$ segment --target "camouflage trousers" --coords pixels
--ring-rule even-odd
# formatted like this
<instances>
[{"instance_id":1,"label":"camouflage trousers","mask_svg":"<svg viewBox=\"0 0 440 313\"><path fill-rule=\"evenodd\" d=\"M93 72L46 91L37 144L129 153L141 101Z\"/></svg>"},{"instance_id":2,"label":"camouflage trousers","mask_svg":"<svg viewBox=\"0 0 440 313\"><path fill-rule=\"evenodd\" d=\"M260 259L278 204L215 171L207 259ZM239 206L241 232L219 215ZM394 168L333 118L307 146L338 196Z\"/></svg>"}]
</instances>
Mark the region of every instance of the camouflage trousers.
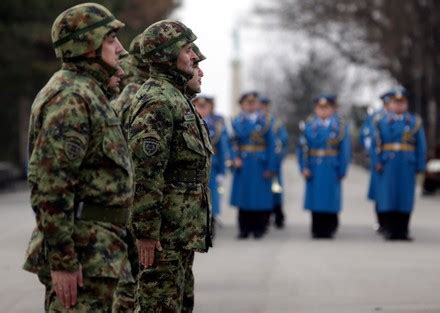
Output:
<instances>
[{"instance_id":1,"label":"camouflage trousers","mask_svg":"<svg viewBox=\"0 0 440 313\"><path fill-rule=\"evenodd\" d=\"M134 313L134 296L136 288L136 282L133 282L120 280L115 291L112 313ZM139 270L139 266L138 255L136 246L135 239L132 235L131 232L127 231L127 235L124 239L127 245L128 257L131 267L132 273L131 271L132 277L136 278L138 274Z\"/></svg>"},{"instance_id":2,"label":"camouflage trousers","mask_svg":"<svg viewBox=\"0 0 440 313\"><path fill-rule=\"evenodd\" d=\"M88 312L101 313L111 313L114 291L117 284L117 279L102 277L84 277L84 287L78 289L77 303L73 308L69 309L65 308L58 299L52 287L51 281L49 275L39 275L39 279L46 286L45 299L45 313L58 313L62 312L71 313L84 313Z\"/></svg>"},{"instance_id":3,"label":"camouflage trousers","mask_svg":"<svg viewBox=\"0 0 440 313\"><path fill-rule=\"evenodd\" d=\"M194 279L192 269L194 258L194 252L183 250L165 250L161 252L156 252L155 261L154 265L149 268L140 270L137 281L137 285L135 297L135 312L141 313L173 313L192 312L194 305Z\"/></svg>"}]
</instances>

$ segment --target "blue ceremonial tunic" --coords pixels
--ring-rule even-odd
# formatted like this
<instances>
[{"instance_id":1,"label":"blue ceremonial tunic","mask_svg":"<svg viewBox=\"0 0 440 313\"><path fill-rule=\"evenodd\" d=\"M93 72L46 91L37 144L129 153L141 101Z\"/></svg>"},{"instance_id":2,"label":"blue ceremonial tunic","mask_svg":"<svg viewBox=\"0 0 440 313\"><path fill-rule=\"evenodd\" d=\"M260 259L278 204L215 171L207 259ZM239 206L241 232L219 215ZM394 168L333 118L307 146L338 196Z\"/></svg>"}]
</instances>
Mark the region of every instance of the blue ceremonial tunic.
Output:
<instances>
[{"instance_id":1,"label":"blue ceremonial tunic","mask_svg":"<svg viewBox=\"0 0 440 313\"><path fill-rule=\"evenodd\" d=\"M276 167L276 174L275 179L277 180L281 187L283 186L282 163L284 159L288 152L288 135L287 130L283 122L279 119L274 119L274 127L273 125L276 147L275 145ZM282 192L274 192L274 206L278 206L282 205L283 190Z\"/></svg>"},{"instance_id":2,"label":"blue ceremonial tunic","mask_svg":"<svg viewBox=\"0 0 440 313\"><path fill-rule=\"evenodd\" d=\"M224 175L226 171L226 160L228 159L229 141L223 117L212 114L205 118L209 131L212 145L214 148L215 153L212 158L209 185L211 195L212 213L214 217L218 216L221 210L220 203L220 196L218 179L219 175Z\"/></svg>"},{"instance_id":3,"label":"blue ceremonial tunic","mask_svg":"<svg viewBox=\"0 0 440 313\"><path fill-rule=\"evenodd\" d=\"M275 148L275 142L270 115L261 113L255 114L253 118L247 114L242 113L232 120L232 125L234 140L234 154L242 159L242 167L234 170L231 197L231 205L239 208L243 210L258 211L271 211L273 204L273 196L271 188L272 182L272 178L265 178L262 174L266 171L270 171L274 173L276 171Z\"/></svg>"},{"instance_id":4,"label":"blue ceremonial tunic","mask_svg":"<svg viewBox=\"0 0 440 313\"><path fill-rule=\"evenodd\" d=\"M302 171L307 168L311 171L312 176L306 180L306 188L304 205L305 209L317 213L338 213L341 209L341 180L346 174L351 157L351 145L348 127L344 125L342 119L335 114L328 120L326 124L317 117L313 115L305 124L300 139L300 143L297 148L297 156L300 170Z\"/></svg>"},{"instance_id":5,"label":"blue ceremonial tunic","mask_svg":"<svg viewBox=\"0 0 440 313\"><path fill-rule=\"evenodd\" d=\"M416 180L416 173L424 170L426 162L426 141L421 119L407 112L400 116L390 113L383 115L374 120L375 135L370 149L374 168L377 164L381 164L384 168L382 172L378 172L377 177L376 199L379 212L385 212L396 211L404 213L409 213L413 210Z\"/></svg>"}]
</instances>

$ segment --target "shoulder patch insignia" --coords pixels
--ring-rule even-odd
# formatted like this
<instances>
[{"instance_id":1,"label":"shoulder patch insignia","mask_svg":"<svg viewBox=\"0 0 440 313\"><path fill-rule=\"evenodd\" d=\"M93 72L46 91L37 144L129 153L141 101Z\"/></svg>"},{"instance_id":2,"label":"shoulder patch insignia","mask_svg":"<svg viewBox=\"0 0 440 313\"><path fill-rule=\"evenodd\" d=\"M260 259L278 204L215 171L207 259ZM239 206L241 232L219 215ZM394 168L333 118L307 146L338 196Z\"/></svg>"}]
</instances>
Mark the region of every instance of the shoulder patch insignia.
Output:
<instances>
[{"instance_id":1,"label":"shoulder patch insignia","mask_svg":"<svg viewBox=\"0 0 440 313\"><path fill-rule=\"evenodd\" d=\"M72 161L76 160L81 157L84 153L84 150L79 140L75 140L74 138L67 138L64 144L64 147L65 153L68 159Z\"/></svg>"},{"instance_id":2,"label":"shoulder patch insignia","mask_svg":"<svg viewBox=\"0 0 440 313\"><path fill-rule=\"evenodd\" d=\"M192 121L196 120L196 118L194 114L190 113L191 114L185 114L184 116L184 120L188 122L188 121Z\"/></svg>"},{"instance_id":3,"label":"shoulder patch insignia","mask_svg":"<svg viewBox=\"0 0 440 313\"><path fill-rule=\"evenodd\" d=\"M159 144L159 140L156 138L152 137L148 137L143 140L142 148L144 153L148 156L153 156L158 150Z\"/></svg>"}]
</instances>

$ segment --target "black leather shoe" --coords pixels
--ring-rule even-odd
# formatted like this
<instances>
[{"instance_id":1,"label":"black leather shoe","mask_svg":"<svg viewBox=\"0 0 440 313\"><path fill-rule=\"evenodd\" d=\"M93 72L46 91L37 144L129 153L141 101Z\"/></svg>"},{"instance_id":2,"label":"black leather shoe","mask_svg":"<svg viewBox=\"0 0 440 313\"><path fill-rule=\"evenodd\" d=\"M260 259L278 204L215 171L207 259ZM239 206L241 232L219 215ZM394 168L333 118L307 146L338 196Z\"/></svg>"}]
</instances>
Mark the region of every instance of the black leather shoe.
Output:
<instances>
[{"instance_id":1,"label":"black leather shoe","mask_svg":"<svg viewBox=\"0 0 440 313\"><path fill-rule=\"evenodd\" d=\"M265 233L266 232L254 232L254 238L257 239L262 239L264 237Z\"/></svg>"},{"instance_id":2,"label":"black leather shoe","mask_svg":"<svg viewBox=\"0 0 440 313\"><path fill-rule=\"evenodd\" d=\"M237 237L238 240L248 239L249 235L249 233L247 233L241 232Z\"/></svg>"}]
</instances>

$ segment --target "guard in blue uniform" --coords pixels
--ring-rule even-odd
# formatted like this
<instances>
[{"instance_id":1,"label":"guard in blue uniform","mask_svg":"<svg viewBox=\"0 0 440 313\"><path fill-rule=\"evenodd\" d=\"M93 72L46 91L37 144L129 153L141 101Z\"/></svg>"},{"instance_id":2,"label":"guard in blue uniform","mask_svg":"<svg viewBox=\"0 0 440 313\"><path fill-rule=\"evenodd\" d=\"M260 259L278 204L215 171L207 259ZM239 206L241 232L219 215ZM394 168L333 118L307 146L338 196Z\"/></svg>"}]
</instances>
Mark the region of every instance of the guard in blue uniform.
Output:
<instances>
[{"instance_id":1,"label":"guard in blue uniform","mask_svg":"<svg viewBox=\"0 0 440 313\"><path fill-rule=\"evenodd\" d=\"M275 142L270 115L258 111L258 94L254 92L243 94L240 98L241 113L233 119L232 125L235 155L231 199L231 205L238 208L239 239L247 238L252 232L255 238L262 238L265 234L268 217L272 211L273 201L273 196L271 188L273 176L276 170L275 146Z\"/></svg>"},{"instance_id":2,"label":"guard in blue uniform","mask_svg":"<svg viewBox=\"0 0 440 313\"><path fill-rule=\"evenodd\" d=\"M314 99L315 113L305 122L300 125L301 130L300 143L297 148L297 156L300 170L306 181L305 209L311 211L312 215L311 232L313 238L333 238L338 226L338 214L341 209L342 180L346 175L351 156L351 146L348 127L344 121L336 111L336 97L332 95L324 95Z\"/></svg>"},{"instance_id":3,"label":"guard in blue uniform","mask_svg":"<svg viewBox=\"0 0 440 313\"><path fill-rule=\"evenodd\" d=\"M283 210L283 187L282 164L284 159L288 152L288 134L285 125L281 119L272 115L272 126L275 139L276 172L272 180L272 191L274 200L273 207L274 222L276 227L280 229L284 228L285 222L285 216ZM270 109L271 103L269 98L263 96L259 98L260 104L260 111L270 114Z\"/></svg>"},{"instance_id":4,"label":"guard in blue uniform","mask_svg":"<svg viewBox=\"0 0 440 313\"><path fill-rule=\"evenodd\" d=\"M426 141L421 118L408 112L408 93L406 89L399 86L390 91L391 100L389 106L389 113L374 119L374 135L371 148L371 153L373 165L378 174L377 178L376 199L379 211L385 215L385 238L389 240L410 240L409 233L409 221L413 209L416 180L416 174L424 171L426 160Z\"/></svg>"},{"instance_id":5,"label":"guard in blue uniform","mask_svg":"<svg viewBox=\"0 0 440 313\"><path fill-rule=\"evenodd\" d=\"M207 124L209 131L211 142L215 153L212 157L211 164L211 168L209 186L211 193L212 214L213 222L212 220L213 235L217 218L221 211L221 196L219 190L221 186L222 177L225 175L226 169L226 164L229 159L229 139L225 125L224 118L219 115L214 113L214 98L206 96L200 96L192 100L197 110Z\"/></svg>"},{"instance_id":6,"label":"guard in blue uniform","mask_svg":"<svg viewBox=\"0 0 440 313\"><path fill-rule=\"evenodd\" d=\"M361 145L364 149L368 156L370 161L369 164L370 178L367 198L375 203L375 211L377 223L376 231L380 234L383 234L385 229L384 220L384 213L379 212L376 199L376 183L378 174L372 165L370 153L371 151L371 145L373 138L374 134L374 130L373 121L381 118L389 112L388 106L391 99L389 91L380 97L383 104L383 108L367 116L360 129L359 136L359 141Z\"/></svg>"}]
</instances>

